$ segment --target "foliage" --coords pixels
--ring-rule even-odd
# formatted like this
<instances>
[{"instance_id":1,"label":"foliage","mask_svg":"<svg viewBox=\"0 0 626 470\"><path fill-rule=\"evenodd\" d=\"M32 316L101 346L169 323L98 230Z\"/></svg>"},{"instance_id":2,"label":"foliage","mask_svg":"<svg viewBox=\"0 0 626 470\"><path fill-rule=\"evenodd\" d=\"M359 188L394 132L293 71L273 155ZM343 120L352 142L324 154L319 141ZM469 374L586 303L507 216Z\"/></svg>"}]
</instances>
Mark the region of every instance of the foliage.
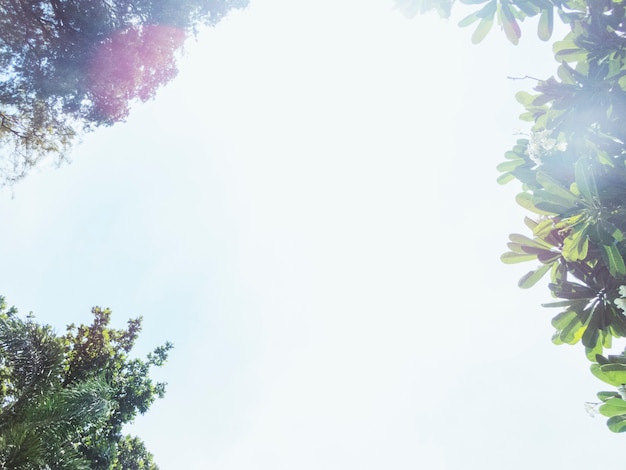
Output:
<instances>
[{"instance_id":1,"label":"foliage","mask_svg":"<svg viewBox=\"0 0 626 470\"><path fill-rule=\"evenodd\" d=\"M49 326L37 324L31 315L25 321L18 317L16 308L7 309L4 299L0 297L0 469L114 469L118 470L140 468L159 470L140 439L122 435L122 426L132 421L138 413L146 412L155 399L163 396L165 384L153 383L149 376L150 367L163 365L172 346L168 343L155 349L145 361L128 357L141 327L141 319L129 320L127 329L109 329L111 310L95 307L92 311L94 318L92 325L70 326L66 335L56 336Z\"/></svg>"},{"instance_id":2,"label":"foliage","mask_svg":"<svg viewBox=\"0 0 626 470\"><path fill-rule=\"evenodd\" d=\"M0 129L0 184L12 183L20 179L43 158L51 155L63 160L80 132L121 121L128 115L130 103L137 100L144 101L153 97L157 89L172 79L177 72L175 58L187 35L196 31L199 25L216 25L230 9L244 7L248 0L91 0L87 2L75 0L40 0L36 1L6 0L0 4Z\"/></svg>"},{"instance_id":3,"label":"foliage","mask_svg":"<svg viewBox=\"0 0 626 470\"><path fill-rule=\"evenodd\" d=\"M125 436L120 439L117 445L117 452L111 470L158 470L158 466L154 463L152 454L147 451L143 442L138 437Z\"/></svg>"},{"instance_id":4,"label":"foliage","mask_svg":"<svg viewBox=\"0 0 626 470\"><path fill-rule=\"evenodd\" d=\"M581 342L592 365L593 375L610 384L622 388L626 385L626 359L624 354L603 356L603 350L611 347L613 338L626 337L626 127L626 8L622 0L460 0L465 4L479 7L460 22L461 27L477 24L472 37L473 43L481 42L496 20L511 43L517 44L521 36L520 22L529 17L538 16L538 37L543 40L551 39L555 14L570 29L565 37L555 42L553 49L558 66L555 77L537 81L535 93L519 92L515 98L526 108L520 119L531 123L530 136L519 139L498 167L501 184L517 179L523 186L516 202L534 214L534 219L525 218L531 235L514 234L510 236L509 251L501 257L505 263L535 261L539 265L520 280L520 288L531 287L547 274L550 279L549 288L555 301L544 306L561 310L551 321L556 330L552 341L557 344ZM602 404L599 411L609 417L609 429L618 432L626 431L626 394L618 392L599 393ZM434 9L448 17L452 1L396 0L406 13ZM413 10L407 9L407 3L413 4Z\"/></svg>"}]
</instances>

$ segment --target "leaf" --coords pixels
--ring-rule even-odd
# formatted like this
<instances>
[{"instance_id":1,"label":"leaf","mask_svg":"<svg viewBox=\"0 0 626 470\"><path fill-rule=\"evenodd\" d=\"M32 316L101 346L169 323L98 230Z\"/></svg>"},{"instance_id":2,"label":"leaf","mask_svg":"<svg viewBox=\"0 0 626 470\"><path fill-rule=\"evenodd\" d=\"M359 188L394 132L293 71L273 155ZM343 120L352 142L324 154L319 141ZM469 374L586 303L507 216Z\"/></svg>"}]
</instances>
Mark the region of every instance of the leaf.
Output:
<instances>
[{"instance_id":1,"label":"leaf","mask_svg":"<svg viewBox=\"0 0 626 470\"><path fill-rule=\"evenodd\" d=\"M585 199L592 205L597 202L599 202L599 198L598 191L593 172L589 166L588 162L581 158L575 163L575 178L577 187Z\"/></svg>"},{"instance_id":2,"label":"leaf","mask_svg":"<svg viewBox=\"0 0 626 470\"><path fill-rule=\"evenodd\" d=\"M574 301L570 300L564 300L566 301L561 301L546 303L541 304L542 307L547 308L553 308L566 306L570 306L572 305ZM552 325L556 327L558 326L554 324L554 322L558 316L558 314L553 321Z\"/></svg>"},{"instance_id":3,"label":"leaf","mask_svg":"<svg viewBox=\"0 0 626 470\"><path fill-rule=\"evenodd\" d=\"M532 219L527 216L524 217L524 222L527 227L532 231L534 231L537 226L539 225L538 222Z\"/></svg>"},{"instance_id":4,"label":"leaf","mask_svg":"<svg viewBox=\"0 0 626 470\"><path fill-rule=\"evenodd\" d=\"M476 13L472 13L461 20L458 24L459 27L466 27L472 24L480 19L480 17L478 17Z\"/></svg>"},{"instance_id":5,"label":"leaf","mask_svg":"<svg viewBox=\"0 0 626 470\"><path fill-rule=\"evenodd\" d=\"M529 93L525 91L520 91L516 93L515 98L518 102L526 107L532 105L532 102L534 98L534 96Z\"/></svg>"},{"instance_id":6,"label":"leaf","mask_svg":"<svg viewBox=\"0 0 626 470\"><path fill-rule=\"evenodd\" d=\"M494 23L493 18L483 18L480 22L473 34L471 38L472 44L478 44L484 39L491 29Z\"/></svg>"},{"instance_id":7,"label":"leaf","mask_svg":"<svg viewBox=\"0 0 626 470\"><path fill-rule=\"evenodd\" d=\"M524 160L523 157L514 151L508 150L510 151L505 152L504 157L508 160Z\"/></svg>"},{"instance_id":8,"label":"leaf","mask_svg":"<svg viewBox=\"0 0 626 470\"><path fill-rule=\"evenodd\" d=\"M546 264L533 271L530 271L519 280L518 285L521 288L526 289L531 287L535 285L545 274L549 270L551 266L548 264Z\"/></svg>"},{"instance_id":9,"label":"leaf","mask_svg":"<svg viewBox=\"0 0 626 470\"><path fill-rule=\"evenodd\" d=\"M618 249L615 245L601 245L601 252L603 256L604 261L608 266L610 274L615 278L623 278L626 274L626 266L624 262L623 258Z\"/></svg>"},{"instance_id":10,"label":"leaf","mask_svg":"<svg viewBox=\"0 0 626 470\"><path fill-rule=\"evenodd\" d=\"M563 281L559 284L549 284L549 288L553 291L554 295L560 298L574 300L591 299L596 297L597 292L592 288L571 282Z\"/></svg>"},{"instance_id":11,"label":"leaf","mask_svg":"<svg viewBox=\"0 0 626 470\"><path fill-rule=\"evenodd\" d=\"M558 339L559 343L575 344L580 340L585 330L584 324L579 317L578 312L573 309L562 312L553 318L552 323L553 327L557 330L553 336L553 340Z\"/></svg>"},{"instance_id":12,"label":"leaf","mask_svg":"<svg viewBox=\"0 0 626 470\"><path fill-rule=\"evenodd\" d=\"M508 3L499 3L500 20L501 24L507 38L512 44L517 45L521 36L521 32L520 28Z\"/></svg>"},{"instance_id":13,"label":"leaf","mask_svg":"<svg viewBox=\"0 0 626 470\"><path fill-rule=\"evenodd\" d=\"M554 215L555 212L546 211L536 207L533 203L531 194L527 193L519 193L516 197L516 202L522 207L530 211L540 215Z\"/></svg>"},{"instance_id":14,"label":"leaf","mask_svg":"<svg viewBox=\"0 0 626 470\"><path fill-rule=\"evenodd\" d=\"M589 225L585 224L582 227L572 230L571 234L563 241L562 256L568 261L576 261L583 260L587 257L589 242L587 234Z\"/></svg>"},{"instance_id":15,"label":"leaf","mask_svg":"<svg viewBox=\"0 0 626 470\"><path fill-rule=\"evenodd\" d=\"M520 159L519 159L517 160L512 160L503 162L497 165L496 169L501 172L507 172L515 170L516 168L525 163L526 162Z\"/></svg>"},{"instance_id":16,"label":"leaf","mask_svg":"<svg viewBox=\"0 0 626 470\"><path fill-rule=\"evenodd\" d=\"M501 175L496 179L496 183L503 185L515 179L515 176L511 173L505 173Z\"/></svg>"},{"instance_id":17,"label":"leaf","mask_svg":"<svg viewBox=\"0 0 626 470\"><path fill-rule=\"evenodd\" d=\"M600 219L597 224L599 228L611 237L611 239L617 242L620 242L624 240L624 236L622 232L614 225L610 222L606 220Z\"/></svg>"},{"instance_id":18,"label":"leaf","mask_svg":"<svg viewBox=\"0 0 626 470\"><path fill-rule=\"evenodd\" d=\"M509 239L513 242L522 245L536 248L541 249L548 250L552 249L552 245L549 244L540 239L531 239L523 235L514 233L509 235Z\"/></svg>"},{"instance_id":19,"label":"leaf","mask_svg":"<svg viewBox=\"0 0 626 470\"><path fill-rule=\"evenodd\" d=\"M611 398L620 398L620 395L616 392L614 392L602 391L597 393L598 400L605 401Z\"/></svg>"},{"instance_id":20,"label":"leaf","mask_svg":"<svg viewBox=\"0 0 626 470\"><path fill-rule=\"evenodd\" d=\"M607 425L611 431L618 433L625 432L626 430L626 415L620 415L611 417L607 422Z\"/></svg>"},{"instance_id":21,"label":"leaf","mask_svg":"<svg viewBox=\"0 0 626 470\"><path fill-rule=\"evenodd\" d=\"M577 62L586 60L587 55L586 51L578 47L574 40L564 40L562 41L558 41L553 44L553 51L555 54L555 59L560 62L562 61L571 62Z\"/></svg>"},{"instance_id":22,"label":"leaf","mask_svg":"<svg viewBox=\"0 0 626 470\"><path fill-rule=\"evenodd\" d=\"M508 252L503 254L500 258L503 263L508 264L514 264L534 260L536 259L536 255L530 254L523 254L512 252Z\"/></svg>"},{"instance_id":23,"label":"leaf","mask_svg":"<svg viewBox=\"0 0 626 470\"><path fill-rule=\"evenodd\" d=\"M551 194L565 201L569 201L572 205L576 205L580 203L580 199L563 186L561 183L546 173L542 171L537 171L537 182L542 185L545 190Z\"/></svg>"},{"instance_id":24,"label":"leaf","mask_svg":"<svg viewBox=\"0 0 626 470\"><path fill-rule=\"evenodd\" d=\"M626 402L620 398L610 398L600 406L598 411L603 415L610 418L611 417L619 415L626 414Z\"/></svg>"},{"instance_id":25,"label":"leaf","mask_svg":"<svg viewBox=\"0 0 626 470\"><path fill-rule=\"evenodd\" d=\"M606 365L592 364L590 368L593 375L604 382L617 387L626 383L626 365L622 364L608 364Z\"/></svg>"},{"instance_id":26,"label":"leaf","mask_svg":"<svg viewBox=\"0 0 626 470\"><path fill-rule=\"evenodd\" d=\"M553 18L554 14L553 9L550 5L550 7L542 10L539 20L538 27L538 37L543 41L548 41L551 37L553 30Z\"/></svg>"},{"instance_id":27,"label":"leaf","mask_svg":"<svg viewBox=\"0 0 626 470\"><path fill-rule=\"evenodd\" d=\"M550 213L557 215L563 215L576 208L567 200L547 191L540 189L536 189L532 197L532 202L537 209L547 211Z\"/></svg>"}]
</instances>

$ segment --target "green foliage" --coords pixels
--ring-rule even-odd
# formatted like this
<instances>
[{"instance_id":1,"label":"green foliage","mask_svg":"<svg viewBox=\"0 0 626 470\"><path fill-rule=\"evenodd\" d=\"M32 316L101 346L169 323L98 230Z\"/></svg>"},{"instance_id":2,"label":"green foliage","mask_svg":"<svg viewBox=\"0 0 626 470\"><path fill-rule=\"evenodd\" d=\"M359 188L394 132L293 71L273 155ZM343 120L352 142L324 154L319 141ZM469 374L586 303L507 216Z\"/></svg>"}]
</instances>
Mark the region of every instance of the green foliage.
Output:
<instances>
[{"instance_id":1,"label":"green foliage","mask_svg":"<svg viewBox=\"0 0 626 470\"><path fill-rule=\"evenodd\" d=\"M131 438L122 434L123 425L132 421L138 413L145 413L154 400L163 396L166 384L153 382L149 377L150 367L163 365L172 346L168 343L159 347L144 360L128 357L141 328L141 319L129 320L127 329L113 329L109 327L111 311L95 307L92 311L95 319L91 325L69 326L65 336L56 336L49 326L37 324L32 316L22 321L14 308L7 310L5 300L0 297L0 469L132 469L141 468L158 470L150 454L138 438Z\"/></svg>"},{"instance_id":2,"label":"green foliage","mask_svg":"<svg viewBox=\"0 0 626 470\"><path fill-rule=\"evenodd\" d=\"M153 462L153 456L147 451L143 442L138 437L125 436L117 443L117 453L114 461L111 470L157 470L160 468Z\"/></svg>"},{"instance_id":3,"label":"green foliage","mask_svg":"<svg viewBox=\"0 0 626 470\"><path fill-rule=\"evenodd\" d=\"M555 14L570 29L565 37L554 42L553 51L558 65L555 76L537 82L533 93L519 92L515 99L526 108L519 119L531 123L529 136L518 139L513 148L505 153L505 161L498 166L500 185L517 179L523 191L515 198L519 204L534 215L525 221L531 235L511 234L507 252L500 257L505 264L534 261L537 265L518 282L521 288L530 288L548 275L550 292L556 300L543 306L559 309L552 321L555 331L552 339L555 344L573 344L581 342L592 365L592 373L601 380L620 389L620 393L603 392L599 411L609 418L608 428L616 432L626 432L626 360L624 355L603 357L603 350L612 347L613 338L626 338L626 126L626 10L624 0L459 0L475 10L459 22L461 26L476 25L472 37L474 43L480 42L497 22L511 43L517 44L521 36L520 23L527 18L538 16L538 37L543 40L551 39ZM432 2L413 1L424 9L434 7ZM439 2L442 6L449 16L450 2Z\"/></svg>"},{"instance_id":4,"label":"green foliage","mask_svg":"<svg viewBox=\"0 0 626 470\"><path fill-rule=\"evenodd\" d=\"M131 102L151 99L159 87L170 81L177 73L176 56L188 34L196 31L200 24L214 25L222 19L230 9L245 7L247 0L61 0L23 1L12 0L0 2L0 138L0 185L13 183L26 175L30 168L46 157L55 156L59 161L64 159L79 133L123 120L128 114Z\"/></svg>"}]
</instances>

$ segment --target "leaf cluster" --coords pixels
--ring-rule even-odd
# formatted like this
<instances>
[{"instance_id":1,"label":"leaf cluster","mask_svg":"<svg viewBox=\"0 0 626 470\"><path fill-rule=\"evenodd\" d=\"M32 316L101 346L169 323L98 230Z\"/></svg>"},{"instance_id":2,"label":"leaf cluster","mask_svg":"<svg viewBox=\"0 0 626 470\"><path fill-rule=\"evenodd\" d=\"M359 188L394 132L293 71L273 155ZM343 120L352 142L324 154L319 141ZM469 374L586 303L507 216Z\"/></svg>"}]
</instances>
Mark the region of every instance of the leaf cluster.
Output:
<instances>
[{"instance_id":1,"label":"leaf cluster","mask_svg":"<svg viewBox=\"0 0 626 470\"><path fill-rule=\"evenodd\" d=\"M244 7L248 0L98 0L82 1L41 0L35 1L7 0L0 3L0 185L12 183L24 177L31 168L44 158L54 156L60 161L65 159L73 142L83 132L123 120L128 115L131 103L151 99L160 87L169 82L177 73L176 56L188 34L196 32L199 25L215 25L230 9Z\"/></svg>"},{"instance_id":2,"label":"leaf cluster","mask_svg":"<svg viewBox=\"0 0 626 470\"><path fill-rule=\"evenodd\" d=\"M548 287L555 300L544 305L558 310L552 321L555 331L553 339L554 344L583 344L588 359L593 362L592 371L597 377L615 386L626 385L626 359L622 356L603 357L604 349L612 347L613 338L626 338L626 199L626 8L623 0L459 0L476 9L460 22L461 26L476 25L472 38L473 43L481 42L496 21L512 44L517 44L521 36L520 23L527 18L539 17L537 35L544 41L552 37L555 15L570 29L565 37L553 43L553 50L558 66L555 76L537 82L533 93L520 92L515 96L525 109L520 119L530 123L531 131L527 137L519 138L498 168L501 173L497 181L502 184L515 180L521 183L522 191L515 199L534 216L525 220L531 235L511 234L507 252L500 258L506 263L534 261L537 266L518 281L521 288L530 288L545 276L549 277ZM609 428L614 431L626 431L626 397L605 394L600 411L610 417ZM412 1L422 9L432 8L431 2ZM443 0L440 4L449 13L451 3Z\"/></svg>"},{"instance_id":3,"label":"leaf cluster","mask_svg":"<svg viewBox=\"0 0 626 470\"><path fill-rule=\"evenodd\" d=\"M111 310L95 307L92 311L94 318L92 325L69 326L66 335L56 335L49 326L37 324L31 315L25 320L21 319L14 308L7 310L5 301L0 297L0 469L119 469L134 468L159 469L140 439L122 435L123 425L130 422L140 413L145 413L156 398L163 397L165 390L165 383L154 383L149 376L151 368L163 365L172 346L170 342L158 347L143 360L129 356L141 327L141 319L130 320L126 329L109 328Z\"/></svg>"}]
</instances>

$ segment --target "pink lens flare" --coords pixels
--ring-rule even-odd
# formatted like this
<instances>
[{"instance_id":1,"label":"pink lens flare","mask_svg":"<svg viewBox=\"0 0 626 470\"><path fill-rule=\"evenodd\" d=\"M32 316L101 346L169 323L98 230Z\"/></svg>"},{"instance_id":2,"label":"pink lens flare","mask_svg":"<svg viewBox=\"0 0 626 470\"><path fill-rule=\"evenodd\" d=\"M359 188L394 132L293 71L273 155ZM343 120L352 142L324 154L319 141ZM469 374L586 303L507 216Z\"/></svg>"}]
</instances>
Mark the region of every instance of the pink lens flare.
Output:
<instances>
[{"instance_id":1,"label":"pink lens flare","mask_svg":"<svg viewBox=\"0 0 626 470\"><path fill-rule=\"evenodd\" d=\"M148 25L135 27L118 32L99 45L91 61L87 75L90 98L94 104L96 112L106 121L115 122L123 119L128 115L131 102L135 100L145 101L155 96L157 89L177 76L176 53L183 46L186 36L185 31L175 27L159 25Z\"/></svg>"}]
</instances>

